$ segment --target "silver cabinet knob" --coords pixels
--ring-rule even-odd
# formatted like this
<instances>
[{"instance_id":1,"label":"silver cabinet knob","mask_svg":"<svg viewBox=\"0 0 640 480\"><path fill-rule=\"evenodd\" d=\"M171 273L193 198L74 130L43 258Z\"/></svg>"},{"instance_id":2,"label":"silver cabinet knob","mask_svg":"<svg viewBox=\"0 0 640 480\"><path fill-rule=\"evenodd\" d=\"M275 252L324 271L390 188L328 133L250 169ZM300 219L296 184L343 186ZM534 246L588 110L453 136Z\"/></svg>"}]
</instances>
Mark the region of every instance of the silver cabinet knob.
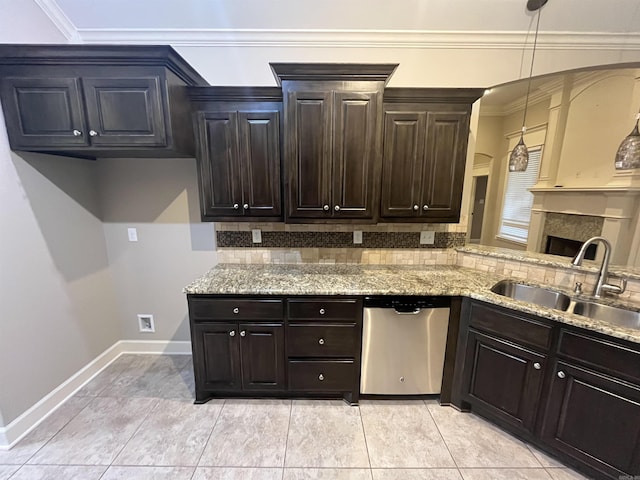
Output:
<instances>
[{"instance_id":1,"label":"silver cabinet knob","mask_svg":"<svg viewBox=\"0 0 640 480\"><path fill-rule=\"evenodd\" d=\"M78 130L74 129L73 131L73 135L77 137L78 136L82 136L82 132Z\"/></svg>"},{"instance_id":2,"label":"silver cabinet knob","mask_svg":"<svg viewBox=\"0 0 640 480\"><path fill-rule=\"evenodd\" d=\"M426 210L424 211L428 210L429 206L425 204L424 206L423 204L423 210Z\"/></svg>"},{"instance_id":3,"label":"silver cabinet knob","mask_svg":"<svg viewBox=\"0 0 640 480\"><path fill-rule=\"evenodd\" d=\"M324 345L325 344L325 340L322 338L321 337L318 341L318 342L320 345Z\"/></svg>"},{"instance_id":4,"label":"silver cabinet knob","mask_svg":"<svg viewBox=\"0 0 640 480\"><path fill-rule=\"evenodd\" d=\"M238 208L239 210L239 203L238 205L237 203L233 205L233 208L237 210Z\"/></svg>"},{"instance_id":5,"label":"silver cabinet knob","mask_svg":"<svg viewBox=\"0 0 640 480\"><path fill-rule=\"evenodd\" d=\"M417 204L413 206L413 210L416 211L420 210L419 209L419 207Z\"/></svg>"},{"instance_id":6,"label":"silver cabinet knob","mask_svg":"<svg viewBox=\"0 0 640 480\"><path fill-rule=\"evenodd\" d=\"M541 364L539 362L535 362L533 365L534 369L539 370L541 369Z\"/></svg>"},{"instance_id":7,"label":"silver cabinet knob","mask_svg":"<svg viewBox=\"0 0 640 480\"><path fill-rule=\"evenodd\" d=\"M239 312L239 308L237 307L233 309L233 313L236 314L240 313Z\"/></svg>"},{"instance_id":8,"label":"silver cabinet knob","mask_svg":"<svg viewBox=\"0 0 640 480\"><path fill-rule=\"evenodd\" d=\"M246 331L241 331L240 334L241 337L245 337L246 335Z\"/></svg>"},{"instance_id":9,"label":"silver cabinet knob","mask_svg":"<svg viewBox=\"0 0 640 480\"><path fill-rule=\"evenodd\" d=\"M324 205L323 208L324 211L328 211L330 209L329 205Z\"/></svg>"},{"instance_id":10,"label":"silver cabinet knob","mask_svg":"<svg viewBox=\"0 0 640 480\"><path fill-rule=\"evenodd\" d=\"M558 377L562 379L564 379L566 376L564 372L563 371L559 371L557 374Z\"/></svg>"},{"instance_id":11,"label":"silver cabinet knob","mask_svg":"<svg viewBox=\"0 0 640 480\"><path fill-rule=\"evenodd\" d=\"M399 379L400 382L403 383L405 382L405 377L403 376L402 375Z\"/></svg>"},{"instance_id":12,"label":"silver cabinet knob","mask_svg":"<svg viewBox=\"0 0 640 480\"><path fill-rule=\"evenodd\" d=\"M93 137L97 136L99 135L97 131L93 130L90 130L89 133L90 136Z\"/></svg>"},{"instance_id":13,"label":"silver cabinet knob","mask_svg":"<svg viewBox=\"0 0 640 480\"><path fill-rule=\"evenodd\" d=\"M321 381L325 380L324 379L324 375L321 373L320 375L319 373L318 379Z\"/></svg>"},{"instance_id":14,"label":"silver cabinet knob","mask_svg":"<svg viewBox=\"0 0 640 480\"><path fill-rule=\"evenodd\" d=\"M233 330L229 332L229 335L232 337L234 337L236 333L235 330Z\"/></svg>"},{"instance_id":15,"label":"silver cabinet knob","mask_svg":"<svg viewBox=\"0 0 640 480\"><path fill-rule=\"evenodd\" d=\"M249 205L245 203L243 206L243 207L245 210L249 209Z\"/></svg>"},{"instance_id":16,"label":"silver cabinet knob","mask_svg":"<svg viewBox=\"0 0 640 480\"><path fill-rule=\"evenodd\" d=\"M319 314L322 315L324 315L326 312L324 308L320 308L319 310Z\"/></svg>"},{"instance_id":17,"label":"silver cabinet knob","mask_svg":"<svg viewBox=\"0 0 640 480\"><path fill-rule=\"evenodd\" d=\"M334 208L335 211L340 211L340 206L338 205L337 204Z\"/></svg>"}]
</instances>

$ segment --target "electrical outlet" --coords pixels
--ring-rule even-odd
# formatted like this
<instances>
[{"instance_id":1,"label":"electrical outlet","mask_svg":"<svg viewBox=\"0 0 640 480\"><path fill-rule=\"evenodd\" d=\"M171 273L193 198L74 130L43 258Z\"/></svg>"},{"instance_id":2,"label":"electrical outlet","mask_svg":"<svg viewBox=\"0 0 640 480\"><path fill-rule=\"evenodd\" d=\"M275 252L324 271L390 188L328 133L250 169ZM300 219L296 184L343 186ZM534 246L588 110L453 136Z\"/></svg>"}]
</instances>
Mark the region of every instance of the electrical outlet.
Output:
<instances>
[{"instance_id":1,"label":"electrical outlet","mask_svg":"<svg viewBox=\"0 0 640 480\"><path fill-rule=\"evenodd\" d=\"M435 238L435 232L433 231L421 231L420 234L420 244L434 244Z\"/></svg>"},{"instance_id":2,"label":"electrical outlet","mask_svg":"<svg viewBox=\"0 0 640 480\"><path fill-rule=\"evenodd\" d=\"M127 230L128 236L128 240L131 242L136 242L138 241L137 230L136 228L128 228Z\"/></svg>"},{"instance_id":3,"label":"electrical outlet","mask_svg":"<svg viewBox=\"0 0 640 480\"><path fill-rule=\"evenodd\" d=\"M139 327L139 331L145 333L155 333L155 326L154 319L152 314L139 314L137 315Z\"/></svg>"},{"instance_id":4,"label":"electrical outlet","mask_svg":"<svg viewBox=\"0 0 640 480\"><path fill-rule=\"evenodd\" d=\"M353 243L356 244L362 244L363 240L363 232L361 231L354 231L353 234Z\"/></svg>"},{"instance_id":5,"label":"electrical outlet","mask_svg":"<svg viewBox=\"0 0 640 480\"><path fill-rule=\"evenodd\" d=\"M252 229L252 242L255 243L262 243L261 232L261 230L259 229Z\"/></svg>"}]
</instances>

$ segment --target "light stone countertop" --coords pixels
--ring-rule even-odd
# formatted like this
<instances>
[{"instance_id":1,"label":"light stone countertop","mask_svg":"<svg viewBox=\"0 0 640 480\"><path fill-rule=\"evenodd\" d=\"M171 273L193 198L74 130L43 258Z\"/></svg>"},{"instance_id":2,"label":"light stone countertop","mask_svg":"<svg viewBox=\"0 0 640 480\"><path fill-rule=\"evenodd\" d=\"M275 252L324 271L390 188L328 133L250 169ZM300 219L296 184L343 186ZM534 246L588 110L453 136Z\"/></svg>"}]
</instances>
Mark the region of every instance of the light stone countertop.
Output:
<instances>
[{"instance_id":1,"label":"light stone countertop","mask_svg":"<svg viewBox=\"0 0 640 480\"><path fill-rule=\"evenodd\" d=\"M421 266L343 264L219 264L184 288L183 292L189 294L241 295L346 295L353 296L376 295L409 295L464 296L594 331L640 344L640 330L625 328L608 323L516 300L493 293L489 288L504 277L454 265Z\"/></svg>"}]
</instances>

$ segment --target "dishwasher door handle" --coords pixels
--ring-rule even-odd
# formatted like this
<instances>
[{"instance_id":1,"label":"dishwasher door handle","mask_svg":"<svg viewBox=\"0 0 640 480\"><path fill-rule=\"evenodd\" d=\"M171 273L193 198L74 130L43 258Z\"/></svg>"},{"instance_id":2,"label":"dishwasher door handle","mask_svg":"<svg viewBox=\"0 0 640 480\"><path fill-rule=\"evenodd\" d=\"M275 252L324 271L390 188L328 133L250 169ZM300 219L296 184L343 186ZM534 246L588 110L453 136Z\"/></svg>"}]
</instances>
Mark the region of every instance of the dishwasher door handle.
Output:
<instances>
[{"instance_id":1,"label":"dishwasher door handle","mask_svg":"<svg viewBox=\"0 0 640 480\"><path fill-rule=\"evenodd\" d=\"M395 313L399 315L416 315L420 313L421 312L421 308L417 308L412 311L405 312L399 311L394 309Z\"/></svg>"}]
</instances>

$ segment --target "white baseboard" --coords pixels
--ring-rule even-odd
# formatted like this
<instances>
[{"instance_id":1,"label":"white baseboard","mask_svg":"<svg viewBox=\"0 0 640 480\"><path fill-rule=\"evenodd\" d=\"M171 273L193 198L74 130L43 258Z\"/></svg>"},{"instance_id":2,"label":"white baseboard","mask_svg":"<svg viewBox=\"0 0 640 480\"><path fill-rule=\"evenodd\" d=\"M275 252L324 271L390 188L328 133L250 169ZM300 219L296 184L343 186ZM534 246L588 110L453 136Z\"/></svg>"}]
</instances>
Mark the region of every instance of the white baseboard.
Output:
<instances>
[{"instance_id":1,"label":"white baseboard","mask_svg":"<svg viewBox=\"0 0 640 480\"><path fill-rule=\"evenodd\" d=\"M0 427L0 450L8 450L44 420L67 400L121 355L126 353L149 354L191 354L191 343L187 341L144 341L122 340L117 342L102 353L61 384L5 427Z\"/></svg>"}]
</instances>

